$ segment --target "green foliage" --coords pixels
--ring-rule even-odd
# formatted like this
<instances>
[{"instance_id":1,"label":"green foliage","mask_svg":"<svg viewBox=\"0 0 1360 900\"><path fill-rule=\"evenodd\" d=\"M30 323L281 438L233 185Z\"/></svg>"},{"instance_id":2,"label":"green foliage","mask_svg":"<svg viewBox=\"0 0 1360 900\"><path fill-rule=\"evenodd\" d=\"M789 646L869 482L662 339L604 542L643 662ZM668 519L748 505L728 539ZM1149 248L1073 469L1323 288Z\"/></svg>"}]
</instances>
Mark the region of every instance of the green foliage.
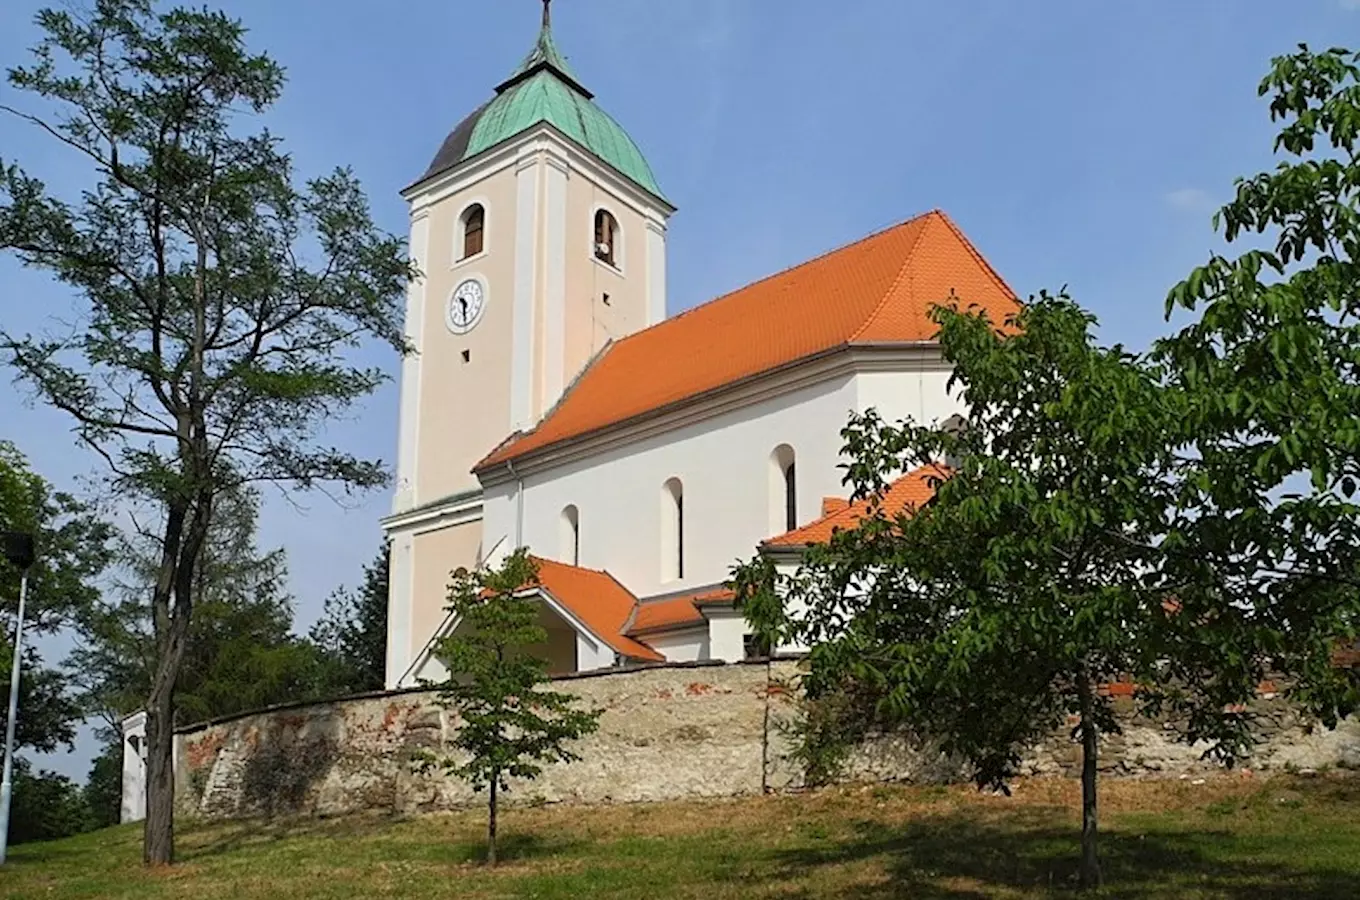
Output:
<instances>
[{"instance_id":1,"label":"green foliage","mask_svg":"<svg viewBox=\"0 0 1360 900\"><path fill-rule=\"evenodd\" d=\"M177 682L176 724L182 725L315 696L322 690L324 664L318 649L292 635L293 600L285 591L287 568L283 549L261 553L256 543L259 493L242 488L221 496L196 574L193 618ZM82 644L72 653L71 664L80 675L90 709L100 714L111 730L123 716L142 708L151 687L156 659L150 596L158 562L153 542L132 540L124 544L119 554L124 576L121 592L81 616Z\"/></svg>"},{"instance_id":2,"label":"green foliage","mask_svg":"<svg viewBox=\"0 0 1360 900\"><path fill-rule=\"evenodd\" d=\"M96 580L110 562L112 529L89 507L68 494L56 491L32 469L14 444L0 438L0 531L19 531L33 533L39 554L30 570L25 629L47 634L71 622L72 616L99 597ZM12 636L21 576L6 560L0 559L0 610L6 634Z\"/></svg>"},{"instance_id":3,"label":"green foliage","mask_svg":"<svg viewBox=\"0 0 1360 900\"><path fill-rule=\"evenodd\" d=\"M46 771L34 773L30 764L24 758L16 758L15 763L9 840L11 844L53 840L90 830L93 826L82 790L67 777Z\"/></svg>"},{"instance_id":4,"label":"green foliage","mask_svg":"<svg viewBox=\"0 0 1360 900\"><path fill-rule=\"evenodd\" d=\"M1360 704L1356 671L1331 664L1336 643L1356 640L1360 578L1360 509L1354 497L1360 470L1360 165L1356 143L1360 120L1360 72L1354 52L1338 49L1315 53L1302 45L1296 53L1277 58L1259 88L1280 128L1274 147L1283 158L1275 169L1237 182L1235 196L1214 218L1230 244L1249 239L1257 246L1234 257L1216 254L1170 292L1167 315L1179 310L1198 312L1198 319L1157 344L1155 352L1176 388L1195 398L1182 424L1188 459L1180 489L1176 540L1192 551L1174 559L1187 616L1233 657L1220 672L1209 672L1201 660L1172 661L1178 676L1209 679L1197 689L1221 697L1227 693L1221 683L1262 675L1262 659L1292 678L1291 696L1330 726Z\"/></svg>"},{"instance_id":5,"label":"green foliage","mask_svg":"<svg viewBox=\"0 0 1360 900\"><path fill-rule=\"evenodd\" d=\"M510 779L534 779L545 763L577 761L579 757L568 744L596 730L601 712L578 709L575 696L546 689L548 662L534 655L532 648L545 642L548 634L539 623L540 602L524 590L537 584L537 569L524 548L512 554L498 570L456 571L449 591L450 609L457 624L452 634L441 641L436 652L451 673L440 691L441 702L459 715L459 728L451 744L459 754L437 760L447 772L469 783L476 792L490 788L490 860L495 861L496 790L510 790Z\"/></svg>"},{"instance_id":6,"label":"green foliage","mask_svg":"<svg viewBox=\"0 0 1360 900\"><path fill-rule=\"evenodd\" d=\"M283 90L284 70L269 57L248 52L242 24L211 9L160 8L150 0L101 0L82 14L47 8L36 15L41 37L28 64L7 72L19 106L0 105L0 110L34 127L88 168L80 188L61 198L12 159L0 159L0 251L49 274L83 299L79 328L60 338L0 333L0 352L38 399L71 416L77 441L104 459L121 500L145 505L157 565L150 593L152 649L149 660L147 862L168 863L173 858L171 744L174 692L198 595L198 567L219 499L257 481L306 488L328 482L345 490L378 487L388 480L385 466L327 445L323 427L372 393L388 376L378 367L353 364L346 355L368 342L405 352L400 303L414 270L400 238L377 229L357 178L344 168L302 182L280 141L259 124Z\"/></svg>"},{"instance_id":7,"label":"green foliage","mask_svg":"<svg viewBox=\"0 0 1360 900\"><path fill-rule=\"evenodd\" d=\"M326 599L323 615L310 631L310 640L321 652L325 668L324 693L332 696L381 690L385 684L389 567L389 543L384 541L373 561L364 567L362 583L358 590L340 589Z\"/></svg>"},{"instance_id":8,"label":"green foliage","mask_svg":"<svg viewBox=\"0 0 1360 900\"><path fill-rule=\"evenodd\" d=\"M1174 412L1146 367L1118 348L1100 350L1089 335L1094 320L1065 297L1039 296L1001 331L983 316L940 307L936 312L942 345L972 416L962 433L881 421L874 410L855 417L845 431L849 479L857 497L878 498L895 472L936 464L937 498L913 516L877 504L858 529L838 533L827 546L812 549L798 572L781 579L767 560L757 560L734 573L750 619L772 641L796 640L813 646L807 689L814 698L839 689L848 678L878 700L882 713L941 739L944 750L971 761L979 786L1004 787L1025 748L1075 714L1104 732L1117 729L1107 700L1093 694L1098 683L1128 674L1151 675L1160 651L1165 591L1147 574L1155 558L1150 545L1166 513L1166 497L1155 485L1171 461L1165 438L1168 416ZM958 468L947 470L933 461L949 458Z\"/></svg>"},{"instance_id":9,"label":"green foliage","mask_svg":"<svg viewBox=\"0 0 1360 900\"><path fill-rule=\"evenodd\" d=\"M34 533L39 555L29 572L29 590L25 613L25 635L19 704L22 712L16 726L18 746L49 752L72 741L82 711L70 691L70 679L64 672L46 667L33 641L35 635L50 633L72 622L100 596L95 582L111 558L110 528L87 507L66 494L56 491L32 469L13 444L0 439L0 529ZM0 559L0 665L6 688L13 659L13 643L21 576L6 560ZM7 709L0 704L0 729L4 728Z\"/></svg>"},{"instance_id":10,"label":"green foliage","mask_svg":"<svg viewBox=\"0 0 1360 900\"><path fill-rule=\"evenodd\" d=\"M754 560L733 572L751 620L768 638L813 644L810 686L814 698L850 677L883 697L878 708L941 739L944 749L972 762L979 785L1005 786L1023 749L1072 715L1084 745L1085 797L1083 884L1099 881L1094 855L1096 738L1119 727L1100 682L1132 676L1140 712L1172 715L1182 740L1205 742L1209 754L1231 764L1253 746L1249 704L1266 677L1285 678L1291 697L1329 726L1360 706L1357 670L1333 664L1338 643L1356 640L1360 608L1360 507L1352 500L1360 474L1360 177L1360 57L1342 49L1315 54L1305 48L1275 61L1260 89L1282 126L1275 148L1290 158L1274 170L1237 183L1237 196L1216 217L1230 243L1251 232L1273 234L1275 248L1213 258L1171 291L1166 310L1196 310L1201 318L1159 343L1147 359L1094 345L1091 318L1064 297L1041 296L1002 327L952 306L934 311L944 352L972 417L962 433L882 423L873 412L854 418L844 433L856 496L878 498L891 474L944 459L936 499L912 517L874 507L865 522L810 553L797 573L782 577L768 560Z\"/></svg>"},{"instance_id":11,"label":"green foliage","mask_svg":"<svg viewBox=\"0 0 1360 900\"><path fill-rule=\"evenodd\" d=\"M92 828L102 828L119 824L121 817L123 744L115 735L111 740L105 741L103 749L93 761L82 793Z\"/></svg>"}]
</instances>

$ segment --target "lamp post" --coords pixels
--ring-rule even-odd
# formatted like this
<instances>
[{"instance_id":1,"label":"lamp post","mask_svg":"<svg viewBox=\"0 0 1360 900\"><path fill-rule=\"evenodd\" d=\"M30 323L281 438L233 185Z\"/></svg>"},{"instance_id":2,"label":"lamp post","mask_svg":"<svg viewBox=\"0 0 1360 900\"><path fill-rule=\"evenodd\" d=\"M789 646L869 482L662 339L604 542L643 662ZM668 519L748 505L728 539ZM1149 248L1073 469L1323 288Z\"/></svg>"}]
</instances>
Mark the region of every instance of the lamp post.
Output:
<instances>
[{"instance_id":1,"label":"lamp post","mask_svg":"<svg viewBox=\"0 0 1360 900\"><path fill-rule=\"evenodd\" d=\"M34 541L32 534L17 532L4 532L0 536L3 540L2 548L4 557L20 571L21 578L7 715L3 769L3 778L0 782L0 866L6 861L12 790L12 774L19 687L24 610L28 585L28 573L36 557Z\"/></svg>"}]
</instances>

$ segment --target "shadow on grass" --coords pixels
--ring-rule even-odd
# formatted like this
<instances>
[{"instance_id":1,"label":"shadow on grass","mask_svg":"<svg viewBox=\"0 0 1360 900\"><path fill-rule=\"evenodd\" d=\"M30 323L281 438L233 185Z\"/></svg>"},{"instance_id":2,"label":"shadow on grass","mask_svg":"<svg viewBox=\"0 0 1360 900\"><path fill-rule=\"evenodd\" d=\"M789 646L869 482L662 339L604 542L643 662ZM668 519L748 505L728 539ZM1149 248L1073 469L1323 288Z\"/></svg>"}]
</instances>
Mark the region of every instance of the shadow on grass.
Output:
<instances>
[{"instance_id":1,"label":"shadow on grass","mask_svg":"<svg viewBox=\"0 0 1360 900\"><path fill-rule=\"evenodd\" d=\"M1077 829L1034 809L1000 826L958 813L922 817L896 828L873 822L856 822L854 836L827 848L790 851L778 855L784 877L796 882L819 868L883 857L891 883L874 887L857 886L843 896L876 900L892 898L982 898L1007 890L1047 894L1075 894L1080 847ZM1186 893L1239 900L1282 898L1313 900L1360 897L1360 878L1355 871L1298 867L1253 857L1249 849L1234 845L1235 835L1220 830L1189 830L1143 834L1110 830L1100 836L1100 852L1106 887L1095 896L1133 900L1179 896ZM1277 851L1281 861L1291 857L1287 844Z\"/></svg>"},{"instance_id":2,"label":"shadow on grass","mask_svg":"<svg viewBox=\"0 0 1360 900\"><path fill-rule=\"evenodd\" d=\"M194 862L231 854L278 841L331 841L370 861L418 861L441 865L461 865L486 862L487 847L484 839L466 840L467 832L427 831L421 839L399 830L411 821L387 817L367 816L329 819L247 820L205 828L203 833L183 842L177 855L181 862ZM509 831L498 838L498 861L502 864L581 853L587 842L562 835L546 838L537 834Z\"/></svg>"}]
</instances>

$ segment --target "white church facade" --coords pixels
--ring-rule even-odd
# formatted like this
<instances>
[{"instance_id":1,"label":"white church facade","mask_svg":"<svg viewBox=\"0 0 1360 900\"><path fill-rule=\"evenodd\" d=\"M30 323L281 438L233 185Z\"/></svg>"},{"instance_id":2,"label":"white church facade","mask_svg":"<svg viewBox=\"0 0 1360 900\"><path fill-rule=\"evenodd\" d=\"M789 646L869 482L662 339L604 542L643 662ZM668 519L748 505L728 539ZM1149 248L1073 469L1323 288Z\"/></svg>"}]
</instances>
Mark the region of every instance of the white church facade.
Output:
<instances>
[{"instance_id":1,"label":"white church facade","mask_svg":"<svg viewBox=\"0 0 1360 900\"><path fill-rule=\"evenodd\" d=\"M951 298L988 309L996 320L1015 307L1016 297L944 213L930 212L666 319L666 234L674 209L632 139L599 108L554 45L545 5L544 27L530 55L492 97L451 132L427 171L402 194L410 207L410 247L423 275L409 287L405 327L414 352L403 361L396 496L383 526L391 542L387 687L399 689L444 675L432 647L453 627L444 606L451 571L496 563L516 547L527 547L539 562L541 584L529 589L542 599L554 672L586 671L643 662L740 659L751 652L744 620L723 585L733 563L760 550L786 561L856 515L843 498L840 431L851 413L875 407L884 418L940 422L962 412L928 317L930 306ZM907 477L894 489L910 502L926 488L924 479Z\"/></svg>"}]
</instances>

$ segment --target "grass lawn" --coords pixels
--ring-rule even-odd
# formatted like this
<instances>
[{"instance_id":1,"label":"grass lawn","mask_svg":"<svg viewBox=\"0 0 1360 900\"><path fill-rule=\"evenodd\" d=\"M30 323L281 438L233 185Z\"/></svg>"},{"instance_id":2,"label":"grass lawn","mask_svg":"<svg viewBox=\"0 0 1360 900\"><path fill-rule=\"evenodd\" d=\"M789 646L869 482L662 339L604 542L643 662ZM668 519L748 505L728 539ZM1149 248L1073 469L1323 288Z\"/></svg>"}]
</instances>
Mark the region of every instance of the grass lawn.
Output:
<instances>
[{"instance_id":1,"label":"grass lawn","mask_svg":"<svg viewBox=\"0 0 1360 900\"><path fill-rule=\"evenodd\" d=\"M0 870L0 895L7 897L212 898L359 898L382 897L517 898L1028 898L1070 892L1078 849L1078 786L1071 781L1036 780L1017 783L1012 798L981 794L967 787L850 787L806 794L723 801L583 808L506 809L502 817L504 863L494 871L479 865L483 820L474 812L399 820L363 818L184 826L179 841L181 864L165 871L145 872L140 868L140 827L121 827L58 842L13 847L10 864ZM1128 898L1360 897L1360 779L1223 776L1204 783L1108 781L1102 785L1103 859L1108 886L1101 896Z\"/></svg>"}]
</instances>

